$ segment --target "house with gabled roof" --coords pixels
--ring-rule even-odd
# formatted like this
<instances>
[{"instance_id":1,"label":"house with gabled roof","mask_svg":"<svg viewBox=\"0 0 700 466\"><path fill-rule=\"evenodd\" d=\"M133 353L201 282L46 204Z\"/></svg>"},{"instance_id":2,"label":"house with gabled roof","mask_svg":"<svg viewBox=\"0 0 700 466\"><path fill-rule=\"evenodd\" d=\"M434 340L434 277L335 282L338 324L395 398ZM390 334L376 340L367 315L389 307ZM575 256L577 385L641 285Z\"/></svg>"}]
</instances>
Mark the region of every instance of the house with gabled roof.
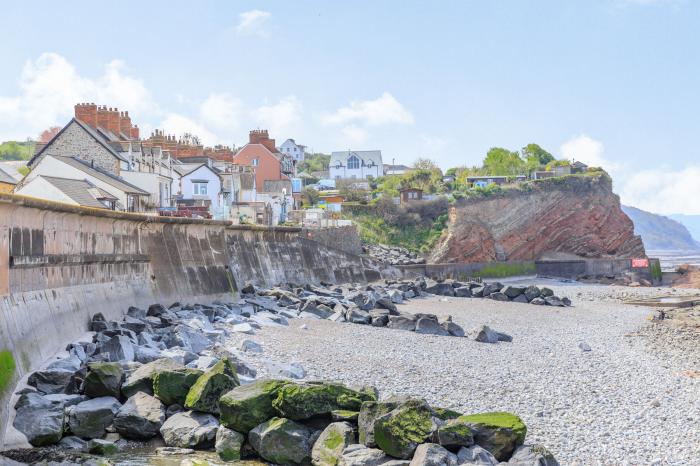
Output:
<instances>
[{"instance_id":1,"label":"house with gabled roof","mask_svg":"<svg viewBox=\"0 0 700 466\"><path fill-rule=\"evenodd\" d=\"M332 152L329 166L330 178L335 179L366 179L371 176L377 178L384 175L384 167L382 161L381 150L357 151L348 150L350 151L342 151Z\"/></svg>"},{"instance_id":2,"label":"house with gabled roof","mask_svg":"<svg viewBox=\"0 0 700 466\"><path fill-rule=\"evenodd\" d=\"M29 196L36 197L78 206L115 210L118 199L116 197L104 190L99 188L86 179L81 180L39 175L33 178L24 184L20 194Z\"/></svg>"},{"instance_id":3,"label":"house with gabled roof","mask_svg":"<svg viewBox=\"0 0 700 466\"><path fill-rule=\"evenodd\" d=\"M113 174L94 164L77 157L67 157L44 153L40 160L35 162L30 173L15 187L15 193L24 194L61 202L61 199L51 197L51 193L47 192L44 196L40 196L41 193L27 187L35 177L51 177L78 180L86 180L96 187L114 197L114 209L123 211L142 212L147 210L150 193Z\"/></svg>"},{"instance_id":4,"label":"house with gabled roof","mask_svg":"<svg viewBox=\"0 0 700 466\"><path fill-rule=\"evenodd\" d=\"M294 174L294 163L292 158L278 151L275 145L275 140L270 138L267 130L252 130L249 134L249 143L240 149L233 158L233 163L237 165L253 166L256 176L256 187L259 193L264 191L265 181L289 180L290 176Z\"/></svg>"}]
</instances>

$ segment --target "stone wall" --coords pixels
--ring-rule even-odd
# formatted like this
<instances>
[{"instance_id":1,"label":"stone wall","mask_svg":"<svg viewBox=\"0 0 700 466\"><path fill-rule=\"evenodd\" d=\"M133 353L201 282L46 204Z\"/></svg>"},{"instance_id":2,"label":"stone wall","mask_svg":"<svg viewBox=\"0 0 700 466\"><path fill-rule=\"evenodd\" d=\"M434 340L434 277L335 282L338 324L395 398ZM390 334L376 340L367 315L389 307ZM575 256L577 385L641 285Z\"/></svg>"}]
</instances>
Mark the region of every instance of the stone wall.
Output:
<instances>
[{"instance_id":1,"label":"stone wall","mask_svg":"<svg viewBox=\"0 0 700 466\"><path fill-rule=\"evenodd\" d=\"M85 332L90 315L100 311L109 319L119 318L129 305L146 306L155 302L210 302L216 299L231 300L236 299L238 289L247 281L266 287L281 282L363 282L378 279L392 270L382 270L367 259L319 243L302 235L299 228L268 229L252 226L231 226L224 222L188 219L162 218L70 206L18 196L0 195L0 426L4 426L9 398L13 388L22 376L38 367L68 343Z\"/></svg>"},{"instance_id":2,"label":"stone wall","mask_svg":"<svg viewBox=\"0 0 700 466\"><path fill-rule=\"evenodd\" d=\"M75 156L88 162L94 161L95 166L111 173L118 175L120 171L119 166L119 160L109 151L102 145L95 140L88 132L73 120L67 126L44 150L41 157L46 155L59 156ZM40 160L36 160L32 165L34 165Z\"/></svg>"}]
</instances>

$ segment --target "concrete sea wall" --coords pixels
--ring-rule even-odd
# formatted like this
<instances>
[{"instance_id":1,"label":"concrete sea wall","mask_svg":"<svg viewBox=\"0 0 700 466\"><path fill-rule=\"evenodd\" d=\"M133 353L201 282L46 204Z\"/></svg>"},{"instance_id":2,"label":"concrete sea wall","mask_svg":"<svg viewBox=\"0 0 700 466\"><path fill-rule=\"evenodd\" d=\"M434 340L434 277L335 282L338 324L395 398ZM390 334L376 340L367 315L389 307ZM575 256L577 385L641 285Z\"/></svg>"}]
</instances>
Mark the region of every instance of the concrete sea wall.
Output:
<instances>
[{"instance_id":1,"label":"concrete sea wall","mask_svg":"<svg viewBox=\"0 0 700 466\"><path fill-rule=\"evenodd\" d=\"M85 332L90 316L100 311L109 319L119 318L130 305L147 306L155 302L210 302L217 299L233 300L243 283L250 282L266 286L284 282L364 282L378 279L384 274L392 274L392 270L381 268L369 260L312 240L298 228L269 229L250 226L232 226L224 222L202 220L162 218L68 206L25 197L0 194L0 447L5 429L9 400L14 386L23 375L34 370L68 343Z\"/></svg>"}]
</instances>

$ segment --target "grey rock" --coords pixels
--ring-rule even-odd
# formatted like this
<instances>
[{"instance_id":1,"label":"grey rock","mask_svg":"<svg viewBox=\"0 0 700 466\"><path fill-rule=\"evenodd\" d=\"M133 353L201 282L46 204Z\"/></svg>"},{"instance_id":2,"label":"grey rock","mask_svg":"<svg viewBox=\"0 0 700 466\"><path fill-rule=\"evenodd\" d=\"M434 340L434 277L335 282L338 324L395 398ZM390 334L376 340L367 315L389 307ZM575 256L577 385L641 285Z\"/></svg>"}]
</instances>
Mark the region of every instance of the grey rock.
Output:
<instances>
[{"instance_id":1,"label":"grey rock","mask_svg":"<svg viewBox=\"0 0 700 466\"><path fill-rule=\"evenodd\" d=\"M527 287L521 287L509 285L502 288L501 291L504 294L509 298L513 299L514 298L521 295L525 292L526 288Z\"/></svg>"},{"instance_id":2,"label":"grey rock","mask_svg":"<svg viewBox=\"0 0 700 466\"><path fill-rule=\"evenodd\" d=\"M531 301L536 298L540 297L540 289L536 286L532 285L525 288L524 293L525 297L527 298L528 302Z\"/></svg>"},{"instance_id":3,"label":"grey rock","mask_svg":"<svg viewBox=\"0 0 700 466\"><path fill-rule=\"evenodd\" d=\"M578 345L579 349L584 352L588 352L592 351L592 350L591 346L587 343L582 341Z\"/></svg>"},{"instance_id":4,"label":"grey rock","mask_svg":"<svg viewBox=\"0 0 700 466\"><path fill-rule=\"evenodd\" d=\"M488 343L495 343L499 341L499 337L498 332L493 330L488 326L484 325L472 332L474 335L474 339L479 342Z\"/></svg>"},{"instance_id":5,"label":"grey rock","mask_svg":"<svg viewBox=\"0 0 700 466\"><path fill-rule=\"evenodd\" d=\"M356 307L350 307L346 312L345 318L349 322L357 324L371 324L371 318L369 312L363 310Z\"/></svg>"},{"instance_id":6,"label":"grey rock","mask_svg":"<svg viewBox=\"0 0 700 466\"><path fill-rule=\"evenodd\" d=\"M531 445L523 445L515 449L512 456L508 462L508 464L513 464L519 466L559 466L559 462L554 457L551 452L541 445L537 444Z\"/></svg>"},{"instance_id":7,"label":"grey rock","mask_svg":"<svg viewBox=\"0 0 700 466\"><path fill-rule=\"evenodd\" d=\"M437 295L444 296L455 296L454 288L451 283L439 282L432 282L427 285L425 292Z\"/></svg>"},{"instance_id":8,"label":"grey rock","mask_svg":"<svg viewBox=\"0 0 700 466\"><path fill-rule=\"evenodd\" d=\"M528 299L525 294L521 294L512 299L512 302L520 303L524 303L525 304L529 303Z\"/></svg>"},{"instance_id":9,"label":"grey rock","mask_svg":"<svg viewBox=\"0 0 700 466\"><path fill-rule=\"evenodd\" d=\"M16 406L16 414L13 425L16 429L24 434L29 442L34 446L42 446L56 443L61 439L64 429L64 422L63 405L58 402L49 401L39 394L35 393L27 393L22 395Z\"/></svg>"},{"instance_id":10,"label":"grey rock","mask_svg":"<svg viewBox=\"0 0 700 466\"><path fill-rule=\"evenodd\" d=\"M311 451L310 437L312 432L303 425L284 418L272 418L251 430L248 435L248 440L257 453L265 460L278 464L300 464L306 462L310 459Z\"/></svg>"},{"instance_id":11,"label":"grey rock","mask_svg":"<svg viewBox=\"0 0 700 466\"><path fill-rule=\"evenodd\" d=\"M484 295L484 287L482 286L479 286L471 288L471 292L473 297L483 297Z\"/></svg>"},{"instance_id":12,"label":"grey rock","mask_svg":"<svg viewBox=\"0 0 700 466\"><path fill-rule=\"evenodd\" d=\"M455 288L454 291L456 297L472 297L471 287L467 286L463 286L461 287Z\"/></svg>"},{"instance_id":13,"label":"grey rock","mask_svg":"<svg viewBox=\"0 0 700 466\"><path fill-rule=\"evenodd\" d=\"M71 357L58 360L51 363L43 370L32 373L29 377L27 383L31 386L35 387L39 391L46 394L65 393L69 391L74 374L80 369L81 363L79 357Z\"/></svg>"},{"instance_id":14,"label":"grey rock","mask_svg":"<svg viewBox=\"0 0 700 466\"><path fill-rule=\"evenodd\" d=\"M396 314L398 311L396 304L389 298L381 298L376 301L376 306L379 308L385 309L389 310L392 314Z\"/></svg>"},{"instance_id":15,"label":"grey rock","mask_svg":"<svg viewBox=\"0 0 700 466\"><path fill-rule=\"evenodd\" d=\"M135 357L134 345L128 337L120 335L115 335L107 341L101 344L99 348L100 354L104 354L106 358L106 361L112 362L125 361L134 361Z\"/></svg>"},{"instance_id":16,"label":"grey rock","mask_svg":"<svg viewBox=\"0 0 700 466\"><path fill-rule=\"evenodd\" d=\"M103 439L91 439L87 445L87 451L91 454L105 456L114 454L118 452L119 448L116 443L109 440Z\"/></svg>"},{"instance_id":17,"label":"grey rock","mask_svg":"<svg viewBox=\"0 0 700 466\"><path fill-rule=\"evenodd\" d=\"M416 320L415 316L400 315L398 316L390 316L387 325L388 328L403 330L414 331L416 327Z\"/></svg>"},{"instance_id":18,"label":"grey rock","mask_svg":"<svg viewBox=\"0 0 700 466\"><path fill-rule=\"evenodd\" d=\"M134 439L148 439L153 437L158 434L161 427L166 418L166 411L165 407L160 400L143 392L139 392L127 400L114 417L114 426L117 432L125 438Z\"/></svg>"},{"instance_id":19,"label":"grey rock","mask_svg":"<svg viewBox=\"0 0 700 466\"><path fill-rule=\"evenodd\" d=\"M115 362L102 362L100 363L92 363L88 364L88 371L83 383L83 391L85 395L91 398L110 396L115 398L119 398L121 391L121 387L124 376L124 372L121 366Z\"/></svg>"},{"instance_id":20,"label":"grey rock","mask_svg":"<svg viewBox=\"0 0 700 466\"><path fill-rule=\"evenodd\" d=\"M167 446L172 447L199 449L208 449L215 445L215 439L219 425L217 419L211 414L189 411L175 414L166 420L160 428L160 432Z\"/></svg>"},{"instance_id":21,"label":"grey rock","mask_svg":"<svg viewBox=\"0 0 700 466\"><path fill-rule=\"evenodd\" d=\"M457 466L457 456L438 444L430 443L425 443L418 446L410 463L410 466Z\"/></svg>"},{"instance_id":22,"label":"grey rock","mask_svg":"<svg viewBox=\"0 0 700 466\"><path fill-rule=\"evenodd\" d=\"M240 346L240 350L245 352L254 353L262 353L263 351L262 345L252 340L246 339L241 342Z\"/></svg>"},{"instance_id":23,"label":"grey rock","mask_svg":"<svg viewBox=\"0 0 700 466\"><path fill-rule=\"evenodd\" d=\"M452 336L461 337L465 337L465 332L463 328L457 324L451 321L445 321L440 324L444 330L445 330Z\"/></svg>"},{"instance_id":24,"label":"grey rock","mask_svg":"<svg viewBox=\"0 0 700 466\"><path fill-rule=\"evenodd\" d=\"M353 426L347 422L335 422L328 425L321 433L317 440L314 442L311 454L312 464L316 466L330 466L338 463L346 447L357 442Z\"/></svg>"},{"instance_id":25,"label":"grey rock","mask_svg":"<svg viewBox=\"0 0 700 466\"><path fill-rule=\"evenodd\" d=\"M105 434L106 429L113 421L114 416L119 410L121 406L118 400L113 397L99 397L82 402L76 405L71 408L68 420L71 432L78 437L89 439L100 438Z\"/></svg>"},{"instance_id":26,"label":"grey rock","mask_svg":"<svg viewBox=\"0 0 700 466\"><path fill-rule=\"evenodd\" d=\"M122 386L122 392L126 397L130 397L140 391L150 394L152 394L153 377L158 370L167 369L174 369L181 368L183 364L179 364L175 361L169 358L162 358L143 365L127 376Z\"/></svg>"},{"instance_id":27,"label":"grey rock","mask_svg":"<svg viewBox=\"0 0 700 466\"><path fill-rule=\"evenodd\" d=\"M564 303L561 300L561 299L555 296L549 296L545 298L544 299L546 304L550 306L564 307Z\"/></svg>"},{"instance_id":28,"label":"grey rock","mask_svg":"<svg viewBox=\"0 0 700 466\"><path fill-rule=\"evenodd\" d=\"M468 465L491 466L499 465L499 461L487 450L477 445L469 447L464 447L460 449L457 455L458 460L458 464L462 465L464 464Z\"/></svg>"},{"instance_id":29,"label":"grey rock","mask_svg":"<svg viewBox=\"0 0 700 466\"><path fill-rule=\"evenodd\" d=\"M66 436L61 439L58 443L59 446L65 449L86 452L87 448L88 442L76 436Z\"/></svg>"},{"instance_id":30,"label":"grey rock","mask_svg":"<svg viewBox=\"0 0 700 466\"><path fill-rule=\"evenodd\" d=\"M220 458L225 461L236 461L241 459L241 450L245 441L245 436L222 425L220 425L217 431L215 441L215 449Z\"/></svg>"},{"instance_id":31,"label":"grey rock","mask_svg":"<svg viewBox=\"0 0 700 466\"><path fill-rule=\"evenodd\" d=\"M404 301L404 295L405 294L398 290L393 289L395 290L389 290L388 294L389 298L392 302L393 303L398 304L402 304Z\"/></svg>"},{"instance_id":32,"label":"grey rock","mask_svg":"<svg viewBox=\"0 0 700 466\"><path fill-rule=\"evenodd\" d=\"M437 320L429 317L421 317L416 321L415 328L416 333L426 334L442 336L448 336L449 332L440 325Z\"/></svg>"},{"instance_id":33,"label":"grey rock","mask_svg":"<svg viewBox=\"0 0 700 466\"><path fill-rule=\"evenodd\" d=\"M509 300L508 296L501 292L496 291L490 294L489 293L489 298L493 299L492 300L505 302Z\"/></svg>"},{"instance_id":34,"label":"grey rock","mask_svg":"<svg viewBox=\"0 0 700 466\"><path fill-rule=\"evenodd\" d=\"M531 302L530 300L530 304L537 305L545 305L546 303L544 298L538 297L536 298L534 298Z\"/></svg>"},{"instance_id":35,"label":"grey rock","mask_svg":"<svg viewBox=\"0 0 700 466\"><path fill-rule=\"evenodd\" d=\"M499 292L503 287L502 283L494 282L496 283L486 284L483 285L483 289L482 296L485 297L489 296L494 293Z\"/></svg>"},{"instance_id":36,"label":"grey rock","mask_svg":"<svg viewBox=\"0 0 700 466\"><path fill-rule=\"evenodd\" d=\"M343 452L338 463L339 466L389 466L390 462L393 465L395 461L398 461L405 465L409 465L408 461L403 461L397 460L385 454L382 450L374 448L369 448L363 445L357 444L353 445L349 445Z\"/></svg>"},{"instance_id":37,"label":"grey rock","mask_svg":"<svg viewBox=\"0 0 700 466\"><path fill-rule=\"evenodd\" d=\"M135 361L139 362L143 364L151 362L156 360L161 357L161 351L158 349L145 346L135 346Z\"/></svg>"},{"instance_id":38,"label":"grey rock","mask_svg":"<svg viewBox=\"0 0 700 466\"><path fill-rule=\"evenodd\" d=\"M75 405L87 399L87 397L83 395L77 394L49 394L44 396L45 399L54 402L60 403L64 408Z\"/></svg>"},{"instance_id":39,"label":"grey rock","mask_svg":"<svg viewBox=\"0 0 700 466\"><path fill-rule=\"evenodd\" d=\"M513 340L512 336L503 332L495 332L497 333L498 341L508 342L512 342Z\"/></svg>"},{"instance_id":40,"label":"grey rock","mask_svg":"<svg viewBox=\"0 0 700 466\"><path fill-rule=\"evenodd\" d=\"M544 287L540 289L540 297L544 298L549 297L554 295L554 292L550 288Z\"/></svg>"}]
</instances>

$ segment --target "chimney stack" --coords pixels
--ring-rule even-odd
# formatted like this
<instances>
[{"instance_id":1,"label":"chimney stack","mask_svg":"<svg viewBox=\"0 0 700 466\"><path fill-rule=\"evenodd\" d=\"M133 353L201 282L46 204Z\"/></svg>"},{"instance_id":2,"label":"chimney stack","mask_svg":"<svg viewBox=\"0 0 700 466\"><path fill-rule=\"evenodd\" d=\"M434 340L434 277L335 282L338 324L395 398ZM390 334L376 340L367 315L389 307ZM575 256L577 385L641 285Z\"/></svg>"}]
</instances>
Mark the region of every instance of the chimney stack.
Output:
<instances>
[{"instance_id":1,"label":"chimney stack","mask_svg":"<svg viewBox=\"0 0 700 466\"><path fill-rule=\"evenodd\" d=\"M79 103L74 106L74 114L75 118L90 126L94 128L97 126L97 106L93 103Z\"/></svg>"}]
</instances>

